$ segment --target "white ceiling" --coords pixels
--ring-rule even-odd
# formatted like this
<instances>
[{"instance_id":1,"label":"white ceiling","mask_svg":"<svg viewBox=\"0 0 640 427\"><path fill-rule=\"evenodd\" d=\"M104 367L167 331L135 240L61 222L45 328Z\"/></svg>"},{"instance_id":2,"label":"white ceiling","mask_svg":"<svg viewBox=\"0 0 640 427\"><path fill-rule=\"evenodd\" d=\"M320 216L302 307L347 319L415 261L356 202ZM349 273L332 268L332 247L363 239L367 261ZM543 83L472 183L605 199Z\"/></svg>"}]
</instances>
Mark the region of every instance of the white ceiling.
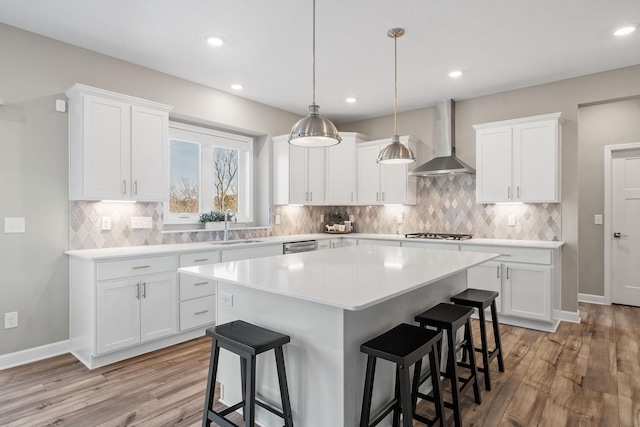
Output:
<instances>
[{"instance_id":1,"label":"white ceiling","mask_svg":"<svg viewBox=\"0 0 640 427\"><path fill-rule=\"evenodd\" d=\"M393 110L393 41L385 34L391 27L403 27L407 33L398 40L398 98L399 112L430 106L439 99L450 98L460 100L632 65L640 64L640 30L624 38L612 37L612 31L623 23L640 23L640 0L317 0L316 58L317 62L317 100L322 115L338 123L391 114ZM311 100L311 78L312 0L0 0L0 22L186 79L305 116ZM228 42L223 48L212 48L205 43L205 36L212 33L223 36ZM454 69L463 70L464 76L454 81L447 73ZM230 85L237 82L245 86L241 92L232 92ZM344 100L351 95L358 98L357 104L347 104Z\"/></svg>"}]
</instances>

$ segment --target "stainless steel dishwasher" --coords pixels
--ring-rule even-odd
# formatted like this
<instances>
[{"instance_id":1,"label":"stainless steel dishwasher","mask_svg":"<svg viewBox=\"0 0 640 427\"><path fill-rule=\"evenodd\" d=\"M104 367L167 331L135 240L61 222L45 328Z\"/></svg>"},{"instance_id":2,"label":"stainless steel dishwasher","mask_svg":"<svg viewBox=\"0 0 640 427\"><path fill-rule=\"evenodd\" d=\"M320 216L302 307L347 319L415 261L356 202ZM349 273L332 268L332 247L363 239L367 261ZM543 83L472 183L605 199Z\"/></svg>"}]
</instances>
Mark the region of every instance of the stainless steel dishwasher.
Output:
<instances>
[{"instance_id":1,"label":"stainless steel dishwasher","mask_svg":"<svg viewBox=\"0 0 640 427\"><path fill-rule=\"evenodd\" d=\"M303 241L284 243L283 248L283 253L286 254L305 252L310 251L314 251L318 250L318 245L316 240L310 240L306 241Z\"/></svg>"}]
</instances>

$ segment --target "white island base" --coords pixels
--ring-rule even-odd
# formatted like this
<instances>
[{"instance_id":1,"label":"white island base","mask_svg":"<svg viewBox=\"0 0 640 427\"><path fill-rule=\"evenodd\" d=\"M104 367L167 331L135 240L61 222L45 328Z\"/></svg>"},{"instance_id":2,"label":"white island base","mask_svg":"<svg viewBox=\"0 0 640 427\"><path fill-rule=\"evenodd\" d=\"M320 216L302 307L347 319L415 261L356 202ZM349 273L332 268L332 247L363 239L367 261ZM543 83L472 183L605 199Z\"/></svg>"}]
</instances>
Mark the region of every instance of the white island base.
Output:
<instances>
[{"instance_id":1,"label":"white island base","mask_svg":"<svg viewBox=\"0 0 640 427\"><path fill-rule=\"evenodd\" d=\"M403 322L415 324L414 316L466 288L466 269L493 258L498 255L468 253L408 248L395 248L359 246L311 253L288 255L186 268L179 271L206 277L215 277L218 281L217 323L222 324L239 319L291 336L291 342L284 346L285 363L295 425L307 427L352 427L359 424L367 356L360 352L360 344ZM221 401L231 406L241 400L239 356L222 350L217 379L222 384ZM280 398L273 351L257 357L257 396L280 408ZM393 396L394 372L392 363L380 360L377 365L372 408L374 412ZM282 419L258 407L256 411L256 422L263 426L282 426ZM333 264L326 257L334 257Z\"/></svg>"}]
</instances>

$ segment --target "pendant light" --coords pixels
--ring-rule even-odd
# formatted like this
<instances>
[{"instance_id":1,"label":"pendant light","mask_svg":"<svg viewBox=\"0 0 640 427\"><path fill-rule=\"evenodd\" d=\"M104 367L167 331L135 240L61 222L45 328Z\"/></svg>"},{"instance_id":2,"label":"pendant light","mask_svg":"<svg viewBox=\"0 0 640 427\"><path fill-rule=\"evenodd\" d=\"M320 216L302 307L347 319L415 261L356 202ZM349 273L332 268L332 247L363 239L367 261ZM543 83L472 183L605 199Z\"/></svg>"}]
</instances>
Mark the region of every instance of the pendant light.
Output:
<instances>
[{"instance_id":1,"label":"pendant light","mask_svg":"<svg viewBox=\"0 0 640 427\"><path fill-rule=\"evenodd\" d=\"M391 144L382 149L377 158L377 163L384 164L405 164L415 162L416 159L411 149L406 145L401 143L399 137L397 130L397 38L404 36L404 29L400 28L394 28L387 32L387 36L394 39L394 133Z\"/></svg>"},{"instance_id":2,"label":"pendant light","mask_svg":"<svg viewBox=\"0 0 640 427\"><path fill-rule=\"evenodd\" d=\"M313 147L322 147L335 145L341 143L341 138L336 128L332 122L324 118L319 115L319 107L316 103L316 95L315 84L316 76L315 53L315 27L316 1L313 0L313 52L312 56L313 72L313 103L309 107L309 115L296 123L291 130L289 138L289 143L296 146Z\"/></svg>"}]
</instances>

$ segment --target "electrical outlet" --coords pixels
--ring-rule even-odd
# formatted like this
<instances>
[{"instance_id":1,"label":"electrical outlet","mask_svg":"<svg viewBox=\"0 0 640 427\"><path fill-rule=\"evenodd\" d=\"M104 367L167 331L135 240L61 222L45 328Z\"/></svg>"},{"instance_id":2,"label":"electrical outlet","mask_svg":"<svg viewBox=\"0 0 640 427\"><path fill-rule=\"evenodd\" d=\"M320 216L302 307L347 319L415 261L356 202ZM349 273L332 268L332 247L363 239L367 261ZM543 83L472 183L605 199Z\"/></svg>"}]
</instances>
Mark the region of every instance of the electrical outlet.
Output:
<instances>
[{"instance_id":1,"label":"electrical outlet","mask_svg":"<svg viewBox=\"0 0 640 427\"><path fill-rule=\"evenodd\" d=\"M275 224L278 225L280 224L281 220L280 216L281 215L277 214L275 216Z\"/></svg>"},{"instance_id":2,"label":"electrical outlet","mask_svg":"<svg viewBox=\"0 0 640 427\"><path fill-rule=\"evenodd\" d=\"M16 328L18 327L18 312L7 312L9 313L5 313L5 329Z\"/></svg>"},{"instance_id":3,"label":"electrical outlet","mask_svg":"<svg viewBox=\"0 0 640 427\"><path fill-rule=\"evenodd\" d=\"M397 217L397 222L398 224L402 224L403 222L403 215L401 214L400 213Z\"/></svg>"},{"instance_id":4,"label":"electrical outlet","mask_svg":"<svg viewBox=\"0 0 640 427\"><path fill-rule=\"evenodd\" d=\"M134 229L151 229L153 224L152 223L152 217L132 217L131 220L131 228Z\"/></svg>"},{"instance_id":5,"label":"electrical outlet","mask_svg":"<svg viewBox=\"0 0 640 427\"><path fill-rule=\"evenodd\" d=\"M515 226L516 224L516 220L515 215L508 215L508 226Z\"/></svg>"},{"instance_id":6,"label":"electrical outlet","mask_svg":"<svg viewBox=\"0 0 640 427\"><path fill-rule=\"evenodd\" d=\"M102 216L101 219L101 230L105 231L110 230L111 230L112 227L111 222L111 217L107 216Z\"/></svg>"},{"instance_id":7,"label":"electrical outlet","mask_svg":"<svg viewBox=\"0 0 640 427\"><path fill-rule=\"evenodd\" d=\"M603 223L603 215L601 214L595 214L594 217L594 224L597 225L602 225Z\"/></svg>"},{"instance_id":8,"label":"electrical outlet","mask_svg":"<svg viewBox=\"0 0 640 427\"><path fill-rule=\"evenodd\" d=\"M16 218L5 217L4 226L4 230L5 234L14 233L25 233L25 217L14 217Z\"/></svg>"},{"instance_id":9,"label":"electrical outlet","mask_svg":"<svg viewBox=\"0 0 640 427\"><path fill-rule=\"evenodd\" d=\"M324 214L321 214L320 217L320 222L323 223L324 221Z\"/></svg>"},{"instance_id":10,"label":"electrical outlet","mask_svg":"<svg viewBox=\"0 0 640 427\"><path fill-rule=\"evenodd\" d=\"M233 294L225 293L221 293L220 296L220 301L221 305L230 306L228 307L233 307Z\"/></svg>"}]
</instances>

